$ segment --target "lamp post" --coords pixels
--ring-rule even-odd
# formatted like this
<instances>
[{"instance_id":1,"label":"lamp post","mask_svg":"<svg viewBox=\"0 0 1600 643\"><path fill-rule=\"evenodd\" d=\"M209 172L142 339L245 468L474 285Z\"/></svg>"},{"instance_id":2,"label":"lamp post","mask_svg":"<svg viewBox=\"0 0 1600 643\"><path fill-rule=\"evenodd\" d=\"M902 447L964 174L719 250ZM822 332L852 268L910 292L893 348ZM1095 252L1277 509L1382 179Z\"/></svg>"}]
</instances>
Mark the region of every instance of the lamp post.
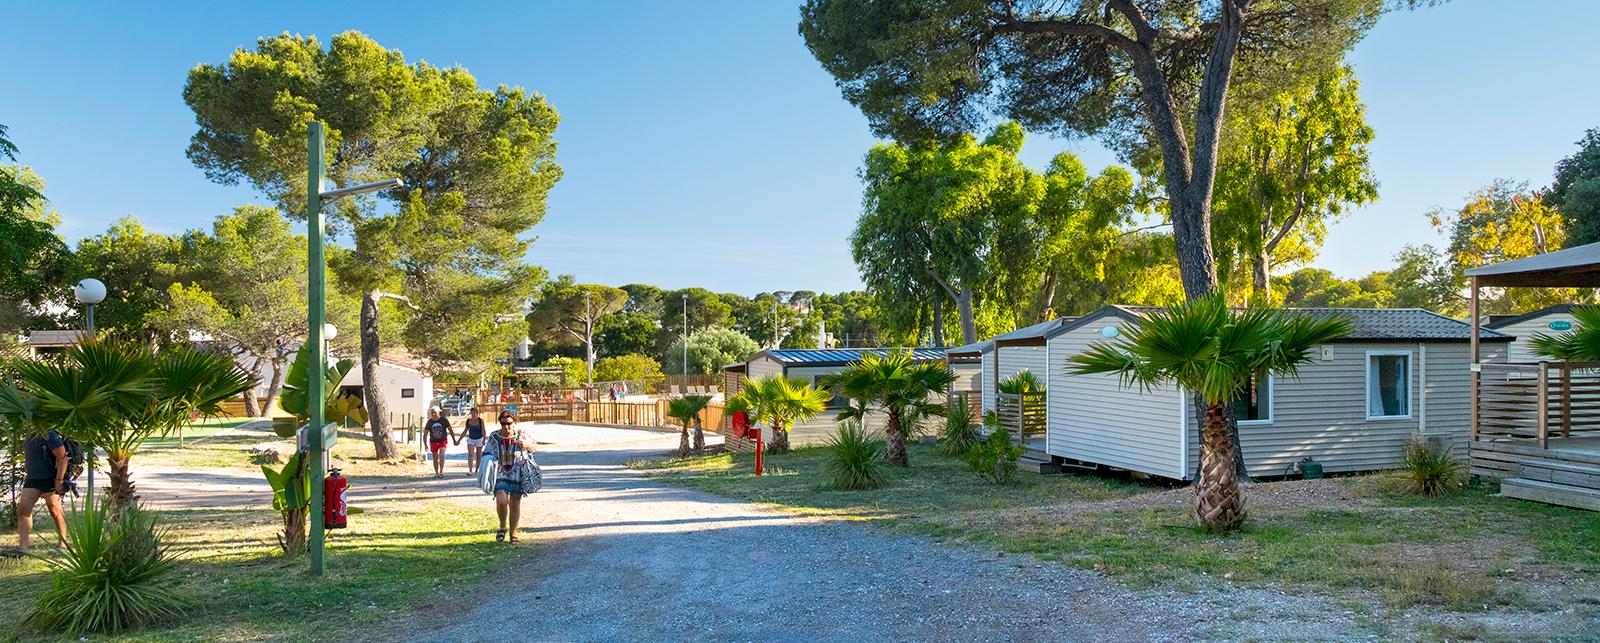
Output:
<instances>
[{"instance_id":1,"label":"lamp post","mask_svg":"<svg viewBox=\"0 0 1600 643\"><path fill-rule=\"evenodd\" d=\"M687 359L688 325L687 310L688 306L687 293L683 293L682 297L683 301L683 327L682 331L683 337L682 363L683 385L687 391L687 386L688 364Z\"/></svg>"},{"instance_id":2,"label":"lamp post","mask_svg":"<svg viewBox=\"0 0 1600 643\"><path fill-rule=\"evenodd\" d=\"M403 188L404 184L399 178L324 191L323 186L326 175L325 131L321 122L313 121L308 124L308 181L306 214L308 229L308 342L316 348L310 352L311 361L307 383L308 443L312 465L310 518L311 522L310 547L311 573L318 576L324 572L325 527L322 518L324 510L325 446L323 436L325 395L322 374L326 372L327 341L338 331L325 322L325 238L326 220L323 211L324 203L381 190Z\"/></svg>"},{"instance_id":3,"label":"lamp post","mask_svg":"<svg viewBox=\"0 0 1600 643\"><path fill-rule=\"evenodd\" d=\"M95 336L94 319L94 306L105 300L107 292L105 284L97 279L91 278L85 278L77 283L73 289L74 296L77 301L85 305L85 324L86 334L91 338ZM87 474L87 487L86 500L89 506L93 506L95 480L94 467L94 448L92 444L87 445L85 466Z\"/></svg>"}]
</instances>

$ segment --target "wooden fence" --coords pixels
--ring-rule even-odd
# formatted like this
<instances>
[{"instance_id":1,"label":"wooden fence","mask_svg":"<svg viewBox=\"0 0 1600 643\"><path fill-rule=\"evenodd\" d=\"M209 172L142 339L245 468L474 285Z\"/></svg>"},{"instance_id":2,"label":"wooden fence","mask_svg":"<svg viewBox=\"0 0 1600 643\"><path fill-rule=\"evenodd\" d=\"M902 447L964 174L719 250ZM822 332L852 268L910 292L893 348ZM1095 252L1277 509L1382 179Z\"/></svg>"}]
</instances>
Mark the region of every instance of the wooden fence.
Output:
<instances>
[{"instance_id":1,"label":"wooden fence","mask_svg":"<svg viewBox=\"0 0 1600 643\"><path fill-rule=\"evenodd\" d=\"M1587 433L1600 433L1600 362L1572 362L1561 361L1532 364L1481 364L1478 406L1478 424L1474 438L1480 440L1505 439L1534 439L1543 448L1547 448L1550 436L1565 437Z\"/></svg>"},{"instance_id":2,"label":"wooden fence","mask_svg":"<svg viewBox=\"0 0 1600 643\"><path fill-rule=\"evenodd\" d=\"M570 421L576 421L624 426L651 427L676 426L676 422L667 413L669 401L664 399L659 399L642 403L598 401L586 403L580 407ZM724 407L720 405L709 405L701 412L701 424L706 431L719 432L723 423Z\"/></svg>"},{"instance_id":3,"label":"wooden fence","mask_svg":"<svg viewBox=\"0 0 1600 643\"><path fill-rule=\"evenodd\" d=\"M1006 393L999 393L998 397L997 416L1001 426L1012 433L1013 441L1019 445L1025 444L1029 436L1044 434L1046 425L1046 412L1044 392L1036 391L1018 394Z\"/></svg>"}]
</instances>

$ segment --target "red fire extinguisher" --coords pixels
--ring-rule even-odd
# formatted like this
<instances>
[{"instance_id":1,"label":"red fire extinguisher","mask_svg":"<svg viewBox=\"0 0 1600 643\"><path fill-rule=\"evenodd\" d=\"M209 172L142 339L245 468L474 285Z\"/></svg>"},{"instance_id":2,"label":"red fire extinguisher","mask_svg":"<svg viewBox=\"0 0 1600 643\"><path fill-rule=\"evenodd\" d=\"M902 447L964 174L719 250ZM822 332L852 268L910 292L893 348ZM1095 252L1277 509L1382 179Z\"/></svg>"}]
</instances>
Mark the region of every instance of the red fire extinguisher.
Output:
<instances>
[{"instance_id":1,"label":"red fire extinguisher","mask_svg":"<svg viewBox=\"0 0 1600 643\"><path fill-rule=\"evenodd\" d=\"M335 468L329 471L324 483L324 526L328 529L338 529L347 527L347 511L346 494L348 487L348 480L340 475L339 469Z\"/></svg>"}]
</instances>

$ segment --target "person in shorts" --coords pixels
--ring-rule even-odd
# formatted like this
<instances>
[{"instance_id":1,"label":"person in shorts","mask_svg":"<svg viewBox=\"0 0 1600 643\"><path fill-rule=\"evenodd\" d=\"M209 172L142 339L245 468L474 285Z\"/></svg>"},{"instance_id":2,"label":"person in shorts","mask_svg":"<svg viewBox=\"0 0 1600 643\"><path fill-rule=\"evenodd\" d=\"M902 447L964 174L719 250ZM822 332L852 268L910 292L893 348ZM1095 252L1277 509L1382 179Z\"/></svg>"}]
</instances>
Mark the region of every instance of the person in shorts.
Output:
<instances>
[{"instance_id":1,"label":"person in shorts","mask_svg":"<svg viewBox=\"0 0 1600 643\"><path fill-rule=\"evenodd\" d=\"M464 440L467 446L468 476L476 476L483 454L483 449L486 439L485 423L477 407L472 407L469 411L469 416L465 423L465 427L461 437L457 439L457 444Z\"/></svg>"},{"instance_id":2,"label":"person in shorts","mask_svg":"<svg viewBox=\"0 0 1600 643\"><path fill-rule=\"evenodd\" d=\"M489 436L485 447L485 455L494 457L500 470L494 489L494 495L499 526L496 536L497 541L505 541L509 532L509 541L516 544L519 540L517 534L520 517L520 506L524 495L521 490L520 469L519 464L524 459L532 457L536 447L534 441L518 428L515 415L504 411L499 417L500 429Z\"/></svg>"},{"instance_id":3,"label":"person in shorts","mask_svg":"<svg viewBox=\"0 0 1600 643\"><path fill-rule=\"evenodd\" d=\"M456 436L447 418L443 417L440 407L434 406L429 409L429 418L423 427L428 443L428 448L433 460L433 465L436 479L444 477L444 468L446 451L447 447Z\"/></svg>"},{"instance_id":4,"label":"person in shorts","mask_svg":"<svg viewBox=\"0 0 1600 643\"><path fill-rule=\"evenodd\" d=\"M25 478L23 487L17 497L17 509L19 544L18 551L25 552L29 551L33 520L33 512L38 500L44 499L49 513L55 522L59 537L65 541L66 528L61 498L67 488L65 478L69 464L63 436L57 431L51 430L43 434L30 436L24 441L24 458Z\"/></svg>"}]
</instances>

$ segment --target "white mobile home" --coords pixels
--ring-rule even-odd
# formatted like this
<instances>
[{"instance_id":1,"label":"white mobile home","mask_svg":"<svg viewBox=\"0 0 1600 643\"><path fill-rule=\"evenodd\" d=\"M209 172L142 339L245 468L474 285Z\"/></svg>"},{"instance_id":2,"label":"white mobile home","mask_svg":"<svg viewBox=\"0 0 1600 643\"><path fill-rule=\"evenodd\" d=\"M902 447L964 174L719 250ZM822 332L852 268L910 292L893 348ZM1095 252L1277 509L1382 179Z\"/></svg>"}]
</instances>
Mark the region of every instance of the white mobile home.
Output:
<instances>
[{"instance_id":1,"label":"white mobile home","mask_svg":"<svg viewBox=\"0 0 1600 643\"><path fill-rule=\"evenodd\" d=\"M984 343L981 352L983 414L997 410L998 384L1025 370L1030 371L1043 382L1049 366L1046 336L1051 332L1073 321L1075 317L1065 317L1039 323L999 335Z\"/></svg>"},{"instance_id":2,"label":"white mobile home","mask_svg":"<svg viewBox=\"0 0 1600 643\"><path fill-rule=\"evenodd\" d=\"M972 396L975 401L979 400L982 390L982 353L991 342L985 341L947 349L945 355L946 366L957 378L950 388L951 392L958 394L964 393Z\"/></svg>"},{"instance_id":3,"label":"white mobile home","mask_svg":"<svg viewBox=\"0 0 1600 643\"><path fill-rule=\"evenodd\" d=\"M1514 315L1492 315L1484 327L1514 338L1509 347L1509 361L1515 363L1538 363L1542 358L1534 353L1531 344L1532 339L1536 334L1557 335L1576 327L1576 318L1572 315L1573 304L1558 304L1524 314Z\"/></svg>"},{"instance_id":4,"label":"white mobile home","mask_svg":"<svg viewBox=\"0 0 1600 643\"><path fill-rule=\"evenodd\" d=\"M1280 476L1301 459L1311 457L1331 473L1398 467L1404 442L1412 435L1434 436L1452 446L1456 455L1466 457L1469 413L1468 386L1470 325L1422 309L1297 309L1305 315L1344 315L1355 328L1349 336L1319 347L1312 362L1301 367L1298 379L1278 375L1253 384L1238 405L1241 446L1251 476ZM1154 308L1109 306L1050 331L1045 339L1049 360L1046 453L1058 461L1104 466L1178 480L1191 480L1199 461L1199 436L1188 396L1172 386L1148 390L1124 387L1116 375L1076 375L1068 361L1092 343L1118 336ZM1504 361L1509 337L1489 329L1481 332L1486 361Z\"/></svg>"},{"instance_id":5,"label":"white mobile home","mask_svg":"<svg viewBox=\"0 0 1600 643\"><path fill-rule=\"evenodd\" d=\"M906 349L862 348L846 349L774 349L754 353L744 364L745 378L751 380L776 375L802 380L814 386L818 386L824 377L840 371L849 364L870 353L881 354L890 351ZM827 410L808 421L790 428L789 434L791 447L820 444L835 433L838 413L845 405L845 399L836 396L829 402ZM913 362L942 362L945 358L945 348L914 348L912 354ZM881 430L881 414L871 414L864 426L869 430Z\"/></svg>"}]
</instances>

